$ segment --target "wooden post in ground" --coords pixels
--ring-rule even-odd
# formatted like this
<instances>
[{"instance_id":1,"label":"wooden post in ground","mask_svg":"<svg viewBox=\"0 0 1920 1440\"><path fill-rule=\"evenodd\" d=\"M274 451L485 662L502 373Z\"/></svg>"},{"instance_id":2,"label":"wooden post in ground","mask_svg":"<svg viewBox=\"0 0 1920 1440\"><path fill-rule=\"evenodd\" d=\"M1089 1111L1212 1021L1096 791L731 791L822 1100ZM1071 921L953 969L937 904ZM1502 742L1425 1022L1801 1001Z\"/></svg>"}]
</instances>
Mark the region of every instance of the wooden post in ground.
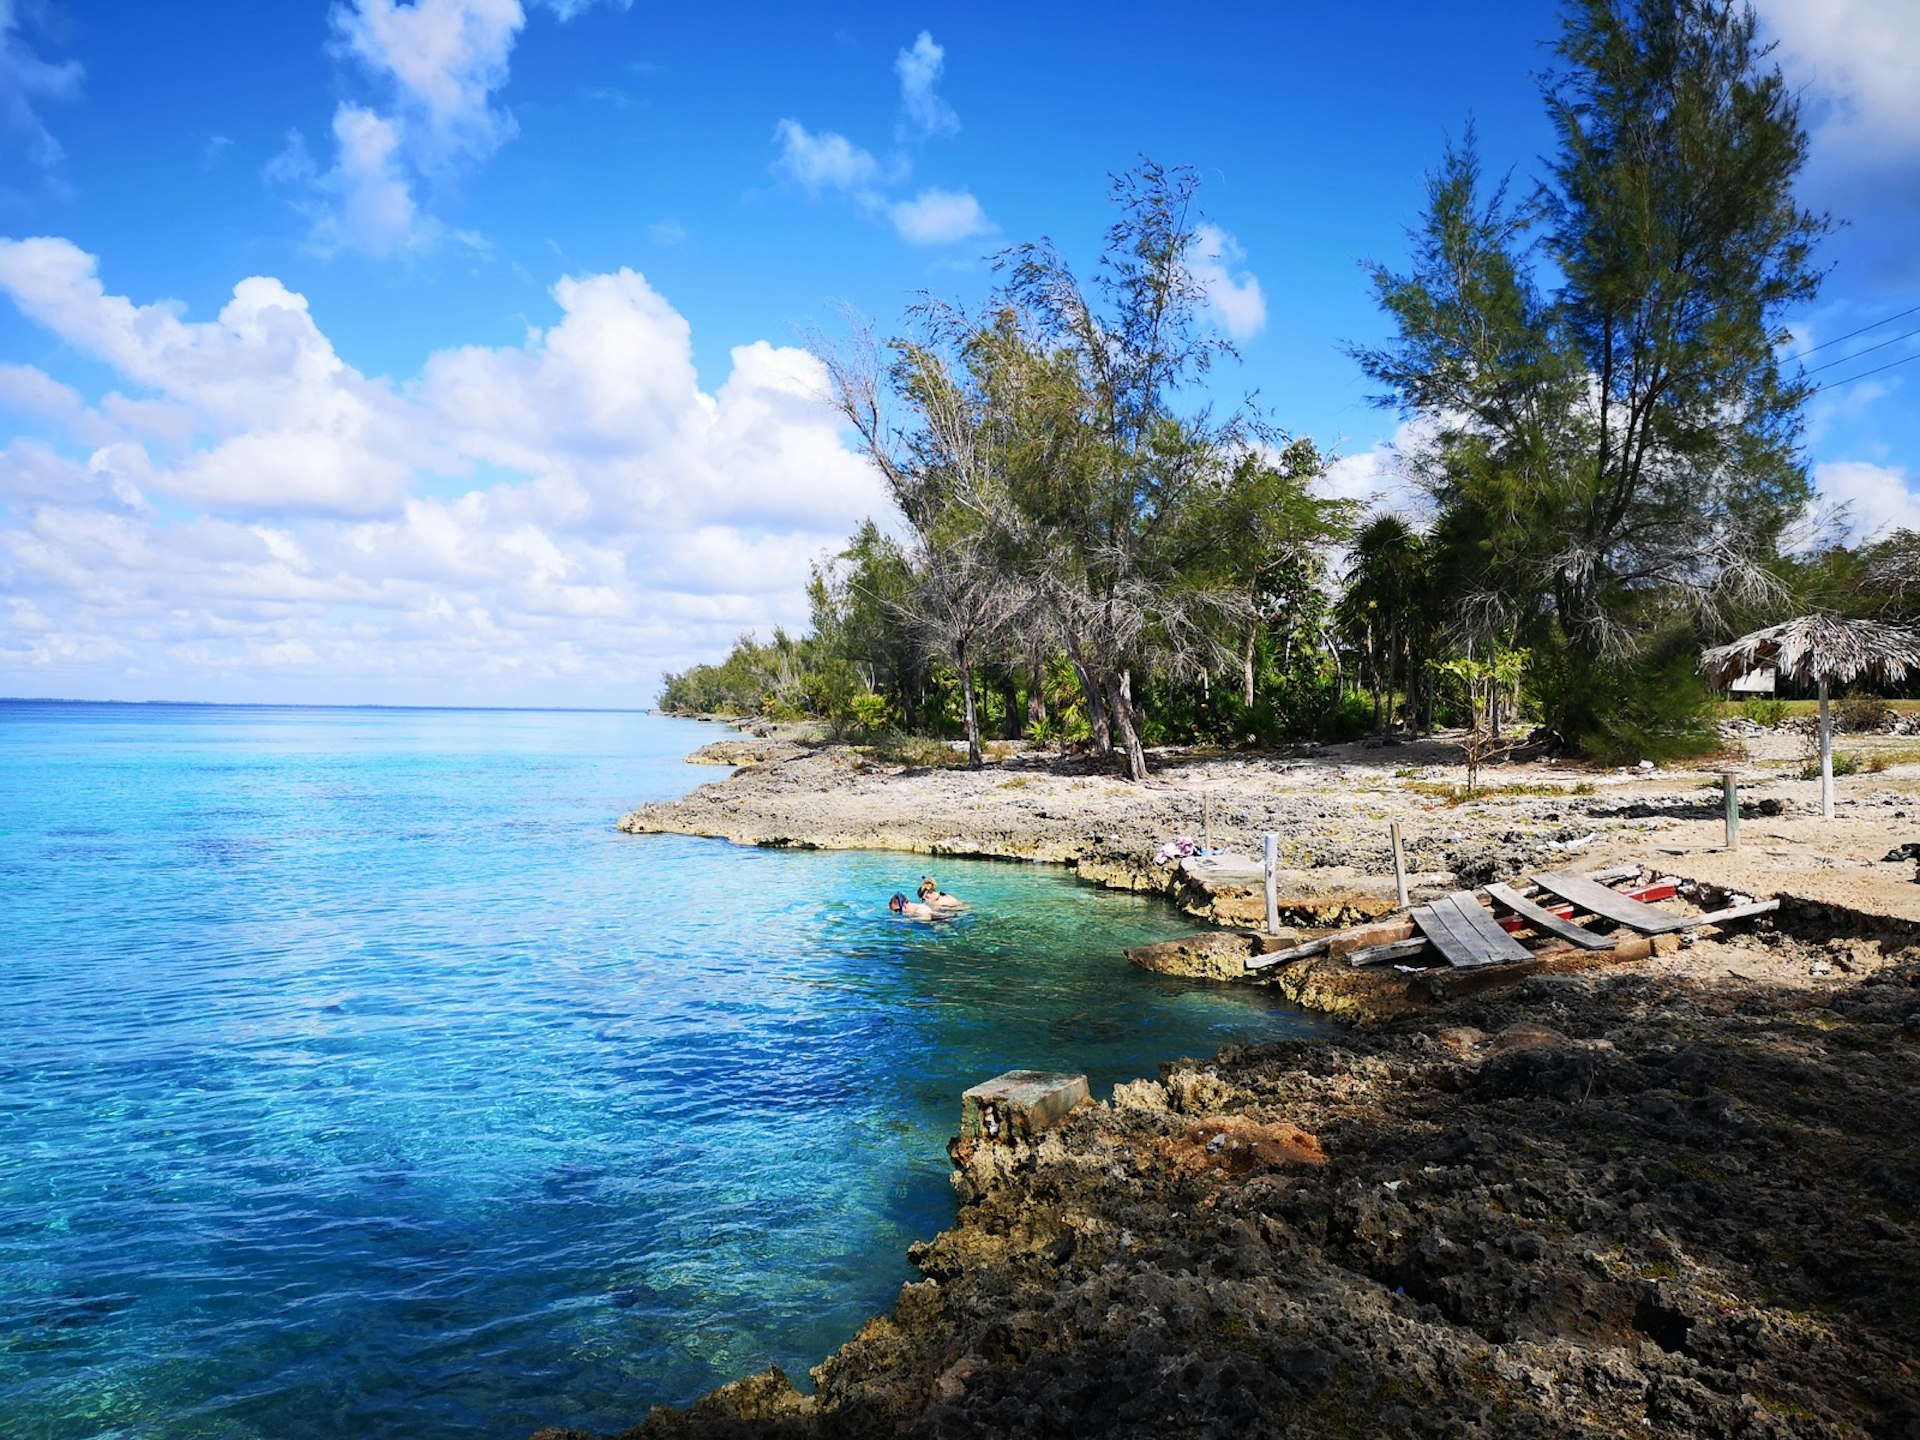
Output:
<instances>
[{"instance_id":1,"label":"wooden post in ground","mask_svg":"<svg viewBox=\"0 0 1920 1440\"><path fill-rule=\"evenodd\" d=\"M1725 849L1731 851L1738 850L1739 818L1739 804L1736 777L1732 771L1722 772L1725 814Z\"/></svg>"},{"instance_id":2,"label":"wooden post in ground","mask_svg":"<svg viewBox=\"0 0 1920 1440\"><path fill-rule=\"evenodd\" d=\"M1400 822L1390 822L1392 858L1398 907L1405 908L1409 903L1409 893L1406 878L1402 842L1402 834Z\"/></svg>"},{"instance_id":3,"label":"wooden post in ground","mask_svg":"<svg viewBox=\"0 0 1920 1440\"><path fill-rule=\"evenodd\" d=\"M1268 934L1279 933L1279 920L1277 898L1277 833L1267 831L1263 837L1263 861L1266 921Z\"/></svg>"}]
</instances>

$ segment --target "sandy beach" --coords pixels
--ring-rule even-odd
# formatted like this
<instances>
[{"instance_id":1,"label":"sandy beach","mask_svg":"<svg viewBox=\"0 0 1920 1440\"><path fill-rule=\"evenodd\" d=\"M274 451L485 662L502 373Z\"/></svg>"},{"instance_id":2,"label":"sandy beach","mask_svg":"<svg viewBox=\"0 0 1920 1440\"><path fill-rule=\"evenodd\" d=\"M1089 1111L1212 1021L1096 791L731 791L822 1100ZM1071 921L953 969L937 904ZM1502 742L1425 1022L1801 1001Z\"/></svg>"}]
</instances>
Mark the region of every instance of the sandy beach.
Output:
<instances>
[{"instance_id":1,"label":"sandy beach","mask_svg":"<svg viewBox=\"0 0 1920 1440\"><path fill-rule=\"evenodd\" d=\"M1154 861L1163 842L1210 828L1215 847L1252 856L1265 829L1280 833L1289 923L1329 926L1394 908L1387 824L1401 822L1416 897L1547 867L1592 869L1628 858L1682 882L1681 906L1737 895L1780 896L1780 912L1636 963L1583 965L1408 1004L1378 1002L1410 988L1395 976L1343 1011L1358 1023L1339 1044L1299 1043L1174 1060L1025 1145L955 1143L959 1223L911 1252L923 1278L814 1371L810 1396L775 1371L740 1381L684 1410L655 1409L631 1435L1623 1435L1887 1437L1920 1435L1920 1373L1912 1342L1920 1258L1920 1143L1907 1119L1920 1103L1920 894L1913 861L1883 858L1920 834L1920 773L1894 734L1848 740L1886 768L1842 779L1835 821L1818 818L1816 785L1797 778L1804 738L1766 731L1709 768L1598 772L1539 760L1485 772L1481 797L1455 800L1465 773L1448 741L1254 756L1159 755L1151 782L1128 787L1088 760L1013 753L979 771L889 766L855 750L757 740L753 763L679 801L624 816L623 829L720 835L747 844L869 847L1056 861L1106 885L1163 891L1206 921L1257 923L1256 895ZM1719 769L1740 776L1740 849L1725 852Z\"/></svg>"}]
</instances>

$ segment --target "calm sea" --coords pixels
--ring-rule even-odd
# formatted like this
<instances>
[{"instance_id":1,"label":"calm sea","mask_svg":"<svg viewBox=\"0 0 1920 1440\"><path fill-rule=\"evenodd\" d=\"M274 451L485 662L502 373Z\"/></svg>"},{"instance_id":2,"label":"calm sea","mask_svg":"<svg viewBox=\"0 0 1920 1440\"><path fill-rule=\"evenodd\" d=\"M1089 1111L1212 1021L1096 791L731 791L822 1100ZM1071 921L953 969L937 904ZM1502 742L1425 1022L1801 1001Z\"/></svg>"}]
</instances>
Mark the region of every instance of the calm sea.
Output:
<instances>
[{"instance_id":1,"label":"calm sea","mask_svg":"<svg viewBox=\"0 0 1920 1440\"><path fill-rule=\"evenodd\" d=\"M1014 1065L1088 1071L1098 1089L1176 1056L1311 1028L1263 994L1160 980L1123 964L1120 946L1190 929L1160 903L1099 891L1042 866L942 861L934 873L976 913L938 928L893 920L883 902L927 868L920 856L757 851L699 839L618 835L619 812L717 777L680 759L715 730L637 714L0 704L0 1431L11 1437L521 1437L542 1424L613 1428L771 1362L803 1375L910 1279L904 1247L951 1221L944 1149L964 1087Z\"/></svg>"}]
</instances>

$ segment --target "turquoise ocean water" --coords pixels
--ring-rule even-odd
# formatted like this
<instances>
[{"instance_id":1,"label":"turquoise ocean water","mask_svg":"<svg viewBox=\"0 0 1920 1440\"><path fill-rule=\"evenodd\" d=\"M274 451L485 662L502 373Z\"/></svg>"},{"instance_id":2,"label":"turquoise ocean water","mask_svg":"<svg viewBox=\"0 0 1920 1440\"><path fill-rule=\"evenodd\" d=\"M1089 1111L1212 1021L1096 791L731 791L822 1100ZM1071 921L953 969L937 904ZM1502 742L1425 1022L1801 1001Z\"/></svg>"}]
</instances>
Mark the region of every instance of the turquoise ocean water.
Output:
<instances>
[{"instance_id":1,"label":"turquoise ocean water","mask_svg":"<svg viewBox=\"0 0 1920 1440\"><path fill-rule=\"evenodd\" d=\"M1013 1065L1087 1070L1098 1090L1173 1057L1311 1028L1265 995L1154 978L1123 964L1120 946L1191 929L1160 903L1098 891L1042 866L942 861L934 873L976 913L938 928L893 920L883 901L927 868L919 856L748 850L699 839L618 835L618 813L716 777L680 760L714 729L640 714L7 704L0 703L0 1427L7 1437L520 1437L542 1424L611 1428L772 1362L802 1376L911 1278L903 1249L952 1219L944 1150L964 1087Z\"/></svg>"}]
</instances>

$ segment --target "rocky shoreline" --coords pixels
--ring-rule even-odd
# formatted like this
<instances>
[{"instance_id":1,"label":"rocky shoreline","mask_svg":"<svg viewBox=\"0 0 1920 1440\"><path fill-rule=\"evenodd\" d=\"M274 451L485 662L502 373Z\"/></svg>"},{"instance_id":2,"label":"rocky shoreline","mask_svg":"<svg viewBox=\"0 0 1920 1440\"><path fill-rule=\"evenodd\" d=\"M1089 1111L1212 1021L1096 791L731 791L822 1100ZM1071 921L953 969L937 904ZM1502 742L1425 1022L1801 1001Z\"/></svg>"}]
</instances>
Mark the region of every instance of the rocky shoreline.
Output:
<instances>
[{"instance_id":1,"label":"rocky shoreline","mask_svg":"<svg viewBox=\"0 0 1920 1440\"><path fill-rule=\"evenodd\" d=\"M683 833L772 847L870 849L1058 863L1105 887L1164 895L1197 919L1219 925L1255 926L1265 919L1260 881L1244 864L1214 878L1203 865L1156 863L1162 844L1183 836L1251 861L1268 830L1279 834L1283 922L1322 927L1363 921L1395 908L1389 825L1399 822L1412 894L1418 899L1542 868L1653 861L1692 881L1727 892L1782 893L1879 914L1920 919L1913 866L1883 863L1890 848L1919 836L1920 759L1892 735L1854 743L1882 747L1886 769L1845 782L1835 822L1817 819L1815 785L1794 773L1804 737L1785 731L1749 739L1745 755L1701 767L1597 772L1540 760L1488 769L1471 799L1457 744L1442 738L1388 747L1306 747L1291 753L1152 752L1153 774L1145 784L1127 785L1102 761L1013 746L981 770L900 763L855 747L802 742L777 733L718 741L689 758L740 769L677 800L640 806L617 821L627 833ZM1737 771L1743 819L1741 851L1724 854L1720 769Z\"/></svg>"},{"instance_id":2,"label":"rocky shoreline","mask_svg":"<svg viewBox=\"0 0 1920 1440\"><path fill-rule=\"evenodd\" d=\"M1718 824L1702 790L1710 775L1576 777L1533 766L1519 791L1453 806L1430 789L1444 757L1177 758L1143 789L1058 757L1011 758L985 772L890 770L850 751L809 750L763 761L681 801L626 816L625 830L686 830L760 844L853 845L1058 860L1103 883L1165 892L1209 919L1237 919L1245 897L1194 886L1151 856L1162 839L1198 830L1204 794L1217 844L1244 850L1261 828L1282 829L1302 902L1379 893L1387 818L1405 818L1419 885L1437 890L1576 853L1582 866L1634 851L1719 892L1771 880L1785 907L1748 932L1703 938L1636 964L1532 974L1493 989L1395 1007L1367 993L1347 1012L1363 1023L1337 1043L1294 1043L1171 1062L1026 1145L955 1144L958 1223L909 1254L923 1278L814 1371L811 1396L774 1371L733 1383L684 1410L656 1407L628 1436L1270 1435L1920 1437L1920 1133L1920 885L1873 851L1920 810L1917 778L1894 770L1851 795L1853 814L1808 838L1793 779L1755 778L1753 800L1780 802L1728 855L1700 843ZM1335 885L1313 883L1328 860L1346 866ZM1311 968L1291 966L1292 985L1311 991ZM1338 1011L1338 995L1299 996Z\"/></svg>"}]
</instances>

